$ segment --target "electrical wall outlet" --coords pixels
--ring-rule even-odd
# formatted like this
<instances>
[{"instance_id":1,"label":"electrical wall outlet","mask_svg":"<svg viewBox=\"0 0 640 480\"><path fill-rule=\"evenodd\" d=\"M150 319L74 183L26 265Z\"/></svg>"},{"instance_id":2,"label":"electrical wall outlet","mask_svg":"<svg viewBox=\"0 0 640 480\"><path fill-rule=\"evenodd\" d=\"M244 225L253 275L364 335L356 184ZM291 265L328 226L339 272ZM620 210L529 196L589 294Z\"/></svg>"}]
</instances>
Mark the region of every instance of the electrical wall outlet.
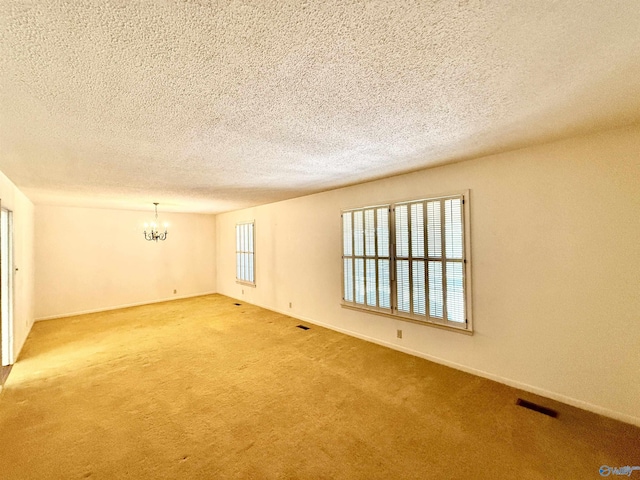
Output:
<instances>
[{"instance_id":1,"label":"electrical wall outlet","mask_svg":"<svg viewBox=\"0 0 640 480\"><path fill-rule=\"evenodd\" d=\"M173 292L175 294L177 294L177 289L174 289Z\"/></svg>"},{"instance_id":2,"label":"electrical wall outlet","mask_svg":"<svg viewBox=\"0 0 640 480\"><path fill-rule=\"evenodd\" d=\"M289 308L292 308L292 302L289 302Z\"/></svg>"},{"instance_id":3,"label":"electrical wall outlet","mask_svg":"<svg viewBox=\"0 0 640 480\"><path fill-rule=\"evenodd\" d=\"M399 329L397 331L397 338L402 339L402 331L403 330Z\"/></svg>"}]
</instances>

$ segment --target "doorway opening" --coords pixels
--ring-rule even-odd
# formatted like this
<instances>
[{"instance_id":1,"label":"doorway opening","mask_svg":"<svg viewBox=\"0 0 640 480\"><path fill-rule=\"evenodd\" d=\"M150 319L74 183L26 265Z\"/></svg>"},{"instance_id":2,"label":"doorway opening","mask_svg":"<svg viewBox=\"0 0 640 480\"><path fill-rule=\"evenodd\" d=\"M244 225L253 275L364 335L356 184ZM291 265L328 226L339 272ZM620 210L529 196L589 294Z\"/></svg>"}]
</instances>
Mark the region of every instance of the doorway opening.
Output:
<instances>
[{"instance_id":1,"label":"doorway opening","mask_svg":"<svg viewBox=\"0 0 640 480\"><path fill-rule=\"evenodd\" d=\"M13 318L14 302L14 277L13 242L13 212L4 208L0 208L0 361L0 386L4 384L14 362L13 328L14 324Z\"/></svg>"}]
</instances>

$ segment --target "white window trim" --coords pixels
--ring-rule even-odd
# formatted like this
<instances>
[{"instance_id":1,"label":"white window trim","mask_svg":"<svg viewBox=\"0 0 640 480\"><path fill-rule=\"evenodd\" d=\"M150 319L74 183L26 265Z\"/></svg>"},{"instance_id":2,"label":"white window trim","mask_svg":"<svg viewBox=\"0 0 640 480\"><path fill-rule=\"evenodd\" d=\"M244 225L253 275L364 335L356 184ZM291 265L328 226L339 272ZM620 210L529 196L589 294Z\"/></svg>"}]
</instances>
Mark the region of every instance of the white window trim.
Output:
<instances>
[{"instance_id":1,"label":"white window trim","mask_svg":"<svg viewBox=\"0 0 640 480\"><path fill-rule=\"evenodd\" d=\"M470 201L470 190L456 192L400 201L376 204L368 206L343 209L341 213L341 220L345 213L374 208L388 207L390 211L389 222L389 229L391 265L391 309L383 309L344 300L345 285L344 264L344 251L341 247L341 294L342 298L341 306L346 309L371 313L413 323L435 327L470 335L473 335L473 324L471 260ZM395 207L406 204L424 201L439 200L462 197L463 249L463 273L465 308L465 323L454 322L446 319L435 319L427 316L420 316L397 310L396 268ZM341 242L344 242L344 225L341 225Z\"/></svg>"},{"instance_id":2,"label":"white window trim","mask_svg":"<svg viewBox=\"0 0 640 480\"><path fill-rule=\"evenodd\" d=\"M390 273L392 266L391 241L389 238L389 243L387 248L389 251L388 255L379 255L377 238L378 220L376 213L374 213L374 229L376 230L375 239L375 255L370 255L366 254L366 246L363 239L363 251L361 256L355 253L355 245L354 234L351 235L351 255L345 256L343 251L342 259L343 263L341 270L344 266L344 261L345 257L351 257L354 261L354 269L356 259L363 259L363 268L365 268L366 260L373 260L377 264L378 260L388 260ZM357 309L368 310L385 314L392 314L392 309L378 306L372 306L367 303L368 299L366 289L364 292L364 304L359 304L348 302L344 297L345 288L344 281L345 281L344 270L342 270L342 281L343 305L349 306L352 305ZM362 212L364 217L366 210L372 210L375 212L380 209L387 210L388 214L388 223L387 228L390 234L392 212L390 203L375 205L345 210L341 211L341 218L344 218L345 213L355 214L357 212ZM377 295L376 304L379 304L380 296ZM378 278L376 278L376 283L379 288ZM391 297L394 293L390 291L389 294ZM380 273L376 267L376 274ZM344 242L344 231L342 238ZM354 296L355 294L355 284L354 286ZM378 294L378 288L375 292Z\"/></svg>"},{"instance_id":3,"label":"white window trim","mask_svg":"<svg viewBox=\"0 0 640 480\"><path fill-rule=\"evenodd\" d=\"M255 250L256 238L255 221L248 221L244 222L240 222L236 224L235 232L236 236L235 240L236 244L235 254L236 278L236 283L252 287L256 287L256 255ZM244 254L247 253L251 253L253 262L252 268L253 276L253 281L242 279L237 277L238 269L238 254ZM252 233L252 243L250 252L241 250L238 250L238 228L245 225L251 225Z\"/></svg>"}]
</instances>

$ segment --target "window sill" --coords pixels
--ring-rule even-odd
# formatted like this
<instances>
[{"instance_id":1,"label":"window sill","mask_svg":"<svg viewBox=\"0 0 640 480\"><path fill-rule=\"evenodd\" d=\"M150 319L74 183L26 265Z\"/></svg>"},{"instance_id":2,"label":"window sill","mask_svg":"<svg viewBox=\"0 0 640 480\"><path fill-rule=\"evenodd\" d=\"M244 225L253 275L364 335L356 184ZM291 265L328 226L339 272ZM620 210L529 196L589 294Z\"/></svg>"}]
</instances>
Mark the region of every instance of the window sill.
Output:
<instances>
[{"instance_id":1,"label":"window sill","mask_svg":"<svg viewBox=\"0 0 640 480\"><path fill-rule=\"evenodd\" d=\"M255 288L256 287L256 283L255 282L253 283L247 281L237 280L236 279L236 283L239 284Z\"/></svg>"},{"instance_id":2,"label":"window sill","mask_svg":"<svg viewBox=\"0 0 640 480\"><path fill-rule=\"evenodd\" d=\"M341 303L342 308L364 313L373 314L407 322L446 330L464 334L469 336L473 336L473 330L469 328L463 327L438 323L427 320L421 320L396 314L368 308L358 307L345 303Z\"/></svg>"}]
</instances>

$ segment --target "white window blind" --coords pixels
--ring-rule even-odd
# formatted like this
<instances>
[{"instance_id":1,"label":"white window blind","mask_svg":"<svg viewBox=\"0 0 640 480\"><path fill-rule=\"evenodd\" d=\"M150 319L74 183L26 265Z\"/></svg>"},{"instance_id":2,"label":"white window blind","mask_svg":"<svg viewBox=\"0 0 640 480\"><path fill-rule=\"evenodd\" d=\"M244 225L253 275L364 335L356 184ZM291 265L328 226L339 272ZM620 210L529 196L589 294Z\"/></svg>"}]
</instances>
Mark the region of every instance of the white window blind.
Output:
<instances>
[{"instance_id":1,"label":"white window blind","mask_svg":"<svg viewBox=\"0 0 640 480\"><path fill-rule=\"evenodd\" d=\"M389 206L380 206L347 211L342 214L343 232L343 300L352 304L391 312L389 228Z\"/></svg>"},{"instance_id":2,"label":"white window blind","mask_svg":"<svg viewBox=\"0 0 640 480\"><path fill-rule=\"evenodd\" d=\"M385 313L421 321L466 329L470 328L468 314L468 288L465 283L467 266L464 216L465 200L463 195L454 195L344 211L342 215L343 233L343 304L370 310L379 310Z\"/></svg>"},{"instance_id":3,"label":"white window blind","mask_svg":"<svg viewBox=\"0 0 640 480\"><path fill-rule=\"evenodd\" d=\"M254 223L243 223L236 225L236 280L242 283L255 284L255 255L254 248L255 244L254 239Z\"/></svg>"}]
</instances>

